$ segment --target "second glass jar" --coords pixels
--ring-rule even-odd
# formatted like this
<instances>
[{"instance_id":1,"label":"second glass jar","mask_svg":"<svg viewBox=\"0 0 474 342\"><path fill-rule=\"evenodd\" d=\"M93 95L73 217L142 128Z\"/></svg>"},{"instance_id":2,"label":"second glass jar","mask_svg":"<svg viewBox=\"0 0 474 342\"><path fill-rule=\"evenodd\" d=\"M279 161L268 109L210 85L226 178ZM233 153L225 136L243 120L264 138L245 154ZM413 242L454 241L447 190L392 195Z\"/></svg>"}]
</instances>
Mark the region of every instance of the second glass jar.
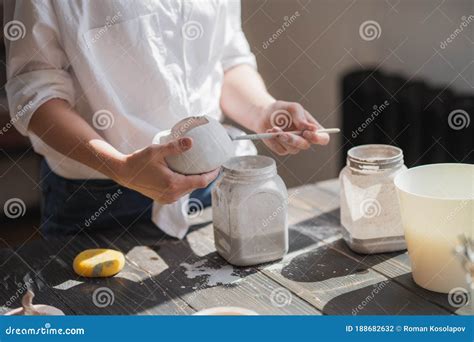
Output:
<instances>
[{"instance_id":1,"label":"second glass jar","mask_svg":"<svg viewBox=\"0 0 474 342\"><path fill-rule=\"evenodd\" d=\"M396 147L388 145L362 145L349 149L347 156L347 163L340 174L340 191L341 223L343 227L343 237L351 249L357 252L367 254L402 250L406 248L396 190L393 182L396 175L407 169L404 164L402 150Z\"/></svg>"}]
</instances>

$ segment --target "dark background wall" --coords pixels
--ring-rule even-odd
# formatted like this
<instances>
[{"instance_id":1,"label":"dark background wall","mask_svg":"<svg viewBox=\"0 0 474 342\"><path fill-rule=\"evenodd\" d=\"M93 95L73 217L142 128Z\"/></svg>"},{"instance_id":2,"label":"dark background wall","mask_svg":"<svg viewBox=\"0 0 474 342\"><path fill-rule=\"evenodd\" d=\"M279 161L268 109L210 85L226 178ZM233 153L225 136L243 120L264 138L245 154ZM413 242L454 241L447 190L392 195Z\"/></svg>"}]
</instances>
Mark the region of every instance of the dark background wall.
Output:
<instances>
[{"instance_id":1,"label":"dark background wall","mask_svg":"<svg viewBox=\"0 0 474 342\"><path fill-rule=\"evenodd\" d=\"M469 23L443 50L439 45L457 30L465 18L474 15L474 2L470 0L321 0L243 0L243 22L245 32L258 61L260 71L271 91L278 98L301 102L325 127L341 127L343 105L348 100L341 95L341 78L353 69L370 67L386 72L395 73L411 81L420 80L441 89L451 89L464 94L474 95L474 21ZM277 158L281 161L279 171L289 186L336 177L340 169L344 144L346 140L343 135L333 136L333 142L328 146L290 157ZM362 38L359 32L360 25L369 20L376 21L380 27L380 36L376 39L367 41ZM300 15L266 50L262 46L296 10ZM401 138L417 139L416 132L401 132ZM373 105L379 105L378 100L374 98ZM434 125L446 125L446 122L438 122ZM268 153L265 148L260 148L261 153Z\"/></svg>"}]
</instances>

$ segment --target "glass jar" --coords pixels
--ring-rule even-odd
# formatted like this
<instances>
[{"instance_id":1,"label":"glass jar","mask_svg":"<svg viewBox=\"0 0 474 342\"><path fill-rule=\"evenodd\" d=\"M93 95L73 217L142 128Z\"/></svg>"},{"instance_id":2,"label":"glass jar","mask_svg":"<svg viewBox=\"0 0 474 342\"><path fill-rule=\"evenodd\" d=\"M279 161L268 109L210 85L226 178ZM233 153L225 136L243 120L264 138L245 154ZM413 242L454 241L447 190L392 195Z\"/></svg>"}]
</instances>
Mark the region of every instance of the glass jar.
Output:
<instances>
[{"instance_id":1,"label":"glass jar","mask_svg":"<svg viewBox=\"0 0 474 342\"><path fill-rule=\"evenodd\" d=\"M395 175L407 169L404 164L402 150L396 147L388 145L362 145L349 149L347 156L347 163L339 175L340 185L340 196L341 220L343 236L350 248L357 252L367 254L402 250L406 248L399 207L394 181Z\"/></svg>"},{"instance_id":2,"label":"glass jar","mask_svg":"<svg viewBox=\"0 0 474 342\"><path fill-rule=\"evenodd\" d=\"M269 157L261 156L242 156L235 157L224 163L222 175L212 192L212 202L215 245L219 254L230 263L239 266L253 265L280 259L288 252L288 222L287 211L288 197L286 187L284 183L277 173L275 161Z\"/></svg>"}]
</instances>

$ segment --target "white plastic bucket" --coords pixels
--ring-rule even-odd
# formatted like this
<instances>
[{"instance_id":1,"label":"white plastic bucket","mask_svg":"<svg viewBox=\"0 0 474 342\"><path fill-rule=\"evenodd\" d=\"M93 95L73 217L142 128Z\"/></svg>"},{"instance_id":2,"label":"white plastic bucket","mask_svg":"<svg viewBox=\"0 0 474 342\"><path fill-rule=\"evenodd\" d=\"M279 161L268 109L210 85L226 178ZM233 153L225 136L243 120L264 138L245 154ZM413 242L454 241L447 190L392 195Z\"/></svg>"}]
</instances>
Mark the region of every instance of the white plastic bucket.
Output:
<instances>
[{"instance_id":1,"label":"white plastic bucket","mask_svg":"<svg viewBox=\"0 0 474 342\"><path fill-rule=\"evenodd\" d=\"M433 164L412 168L398 175L394 180L400 203L401 217L411 263L414 281L423 288L438 292L447 293L459 286L467 289L466 272L454 251L459 242L459 236L465 234L472 239L474 232L474 165L464 164Z\"/></svg>"}]
</instances>

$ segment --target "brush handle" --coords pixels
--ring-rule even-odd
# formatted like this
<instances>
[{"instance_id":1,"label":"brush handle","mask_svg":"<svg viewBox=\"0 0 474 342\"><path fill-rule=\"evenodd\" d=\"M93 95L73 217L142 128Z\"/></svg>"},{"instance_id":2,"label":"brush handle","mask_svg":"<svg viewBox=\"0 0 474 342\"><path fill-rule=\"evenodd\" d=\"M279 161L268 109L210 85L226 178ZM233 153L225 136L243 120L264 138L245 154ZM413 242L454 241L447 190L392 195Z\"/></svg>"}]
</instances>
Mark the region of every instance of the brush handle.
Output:
<instances>
[{"instance_id":1,"label":"brush handle","mask_svg":"<svg viewBox=\"0 0 474 342\"><path fill-rule=\"evenodd\" d=\"M298 135L302 135L304 131L286 131L284 132L265 133L257 134L252 134L244 135L233 137L230 138L233 140L255 140L268 139L273 138L282 134L283 133L288 133ZM329 128L325 129L320 129L315 132L317 133L326 133L331 134L340 132L340 128Z\"/></svg>"}]
</instances>

